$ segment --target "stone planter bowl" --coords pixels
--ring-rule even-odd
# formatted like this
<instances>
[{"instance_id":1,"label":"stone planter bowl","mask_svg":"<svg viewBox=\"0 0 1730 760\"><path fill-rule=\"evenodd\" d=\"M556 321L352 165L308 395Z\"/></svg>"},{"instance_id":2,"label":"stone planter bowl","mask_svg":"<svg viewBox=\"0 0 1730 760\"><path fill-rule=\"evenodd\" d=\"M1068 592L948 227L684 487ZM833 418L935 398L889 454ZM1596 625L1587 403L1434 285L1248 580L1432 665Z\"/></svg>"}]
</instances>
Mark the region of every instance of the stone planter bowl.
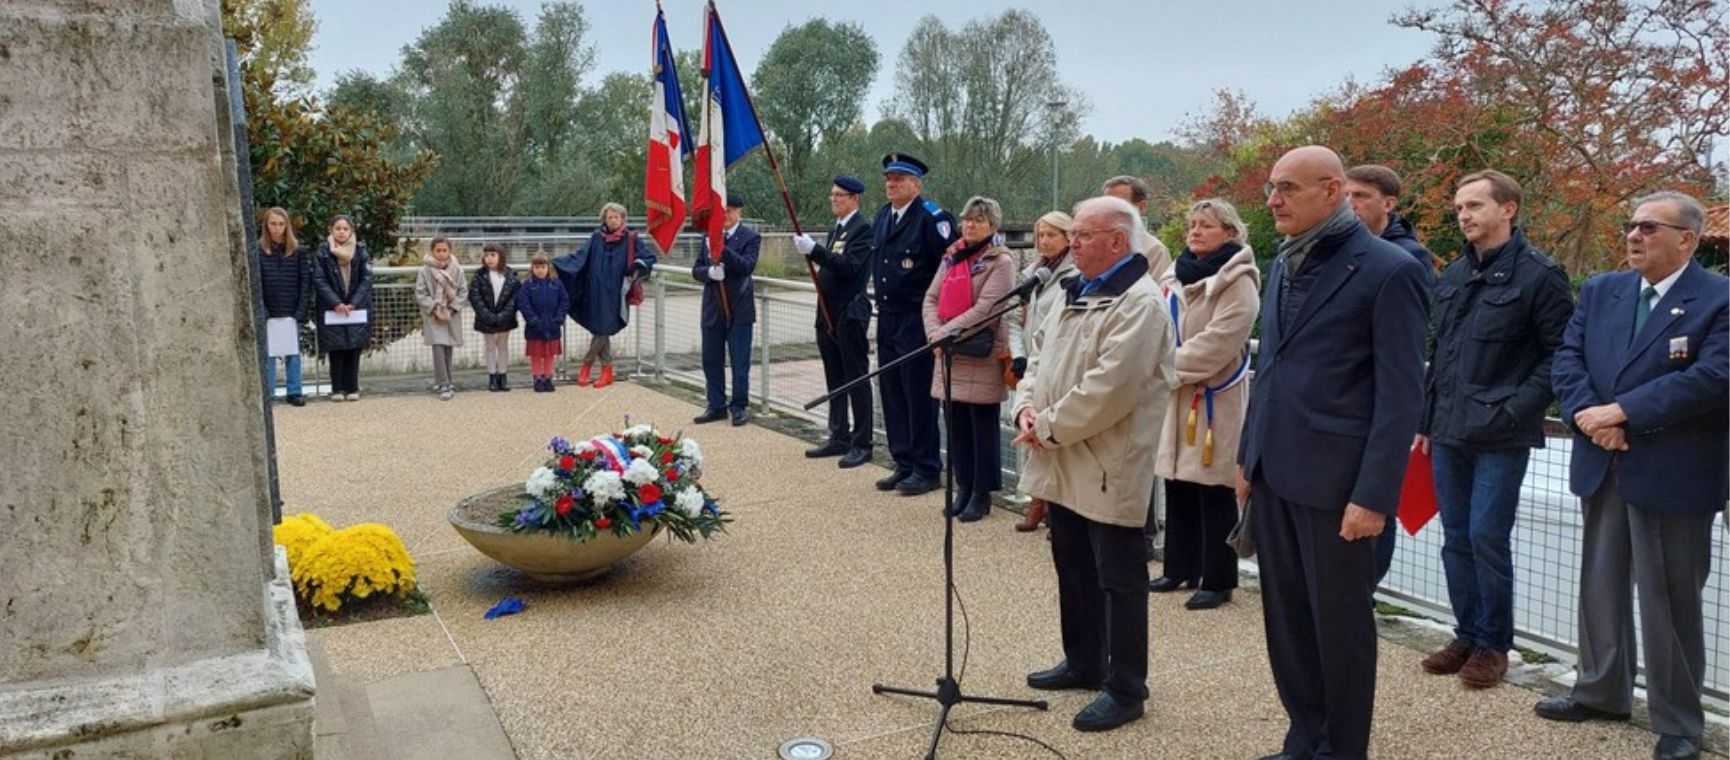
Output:
<instances>
[{"instance_id":1,"label":"stone planter bowl","mask_svg":"<svg viewBox=\"0 0 1730 760\"><path fill-rule=\"evenodd\" d=\"M492 489L469 496L448 511L447 518L457 532L483 554L536 580L552 583L567 583L589 579L603 574L614 564L645 546L659 532L648 530L620 538L606 531L586 541L578 542L564 537L538 533L512 533L493 524L498 515L524 494L521 485L513 484Z\"/></svg>"}]
</instances>

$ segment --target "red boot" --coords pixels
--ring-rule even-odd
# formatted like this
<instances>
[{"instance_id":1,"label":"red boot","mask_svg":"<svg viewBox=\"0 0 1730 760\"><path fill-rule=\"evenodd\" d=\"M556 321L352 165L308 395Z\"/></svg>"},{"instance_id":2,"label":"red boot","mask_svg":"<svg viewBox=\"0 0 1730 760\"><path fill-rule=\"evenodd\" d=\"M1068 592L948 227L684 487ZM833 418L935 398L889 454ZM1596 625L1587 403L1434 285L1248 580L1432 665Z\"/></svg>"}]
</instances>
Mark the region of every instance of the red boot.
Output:
<instances>
[{"instance_id":1,"label":"red boot","mask_svg":"<svg viewBox=\"0 0 1730 760\"><path fill-rule=\"evenodd\" d=\"M606 387L610 385L614 382L614 368L610 365L605 365L602 367L600 379L594 383L594 387L598 389Z\"/></svg>"},{"instance_id":2,"label":"red boot","mask_svg":"<svg viewBox=\"0 0 1730 760\"><path fill-rule=\"evenodd\" d=\"M591 382L591 375L592 365L588 363L584 363L580 370L577 382L578 386L588 386Z\"/></svg>"},{"instance_id":3,"label":"red boot","mask_svg":"<svg viewBox=\"0 0 1730 760\"><path fill-rule=\"evenodd\" d=\"M1017 532L1031 532L1037 529L1044 519L1047 511L1047 503L1042 499L1031 499L1022 520L1014 526Z\"/></svg>"}]
</instances>

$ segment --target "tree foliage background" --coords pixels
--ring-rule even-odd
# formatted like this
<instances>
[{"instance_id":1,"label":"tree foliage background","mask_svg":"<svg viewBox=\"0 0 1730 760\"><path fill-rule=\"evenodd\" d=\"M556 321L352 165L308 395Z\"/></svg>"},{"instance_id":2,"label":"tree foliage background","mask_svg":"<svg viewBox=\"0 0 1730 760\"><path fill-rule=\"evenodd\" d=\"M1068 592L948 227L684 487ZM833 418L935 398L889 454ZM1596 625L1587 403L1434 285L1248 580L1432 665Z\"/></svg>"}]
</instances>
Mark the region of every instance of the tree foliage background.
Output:
<instances>
[{"instance_id":1,"label":"tree foliage background","mask_svg":"<svg viewBox=\"0 0 1730 760\"><path fill-rule=\"evenodd\" d=\"M1457 177L1482 168L1500 168L1526 185L1520 224L1576 275L1621 265L1617 225L1637 195L1669 187L1708 197L1714 192L1711 145L1730 129L1730 40L1723 15L1710 0L1439 0L1440 5L1397 12L1388 23L1433 34L1437 44L1422 58L1365 82L1347 81L1287 117L1268 117L1244 93L1222 89L1210 109L1190 116L1174 140L1102 142L1078 128L1090 105L1062 76L1057 48L1037 16L1015 9L967 20L926 17L893 58L893 91L881 117L871 122L863 103L886 57L860 26L818 18L782 29L750 77L753 97L802 223L827 226L825 190L834 174L851 173L867 179L866 209L882 203L878 161L888 151L914 153L932 165L926 196L952 209L974 194L997 198L1014 224L1096 194L1104 178L1125 173L1147 178L1156 195L1147 215L1175 251L1182 246L1183 209L1191 201L1216 195L1234 201L1251 227L1251 245L1270 256L1276 239L1260 188L1279 153L1308 142L1333 146L1348 162L1389 164L1408 181L1401 211L1431 248L1448 257L1459 249L1451 198ZM609 200L641 213L649 84L648 71L596 72L593 45L637 42L639 29L604 33L591 27L577 2L548 2L531 24L512 9L455 0L443 20L405 47L390 75L341 74L329 95L331 118L363 119L370 129L348 128L384 166L409 171L438 156L424 186L412 191L412 210L425 215L592 215ZM312 30L301 0L225 0L242 29L271 29L250 48L266 93L292 93L310 81L303 52ZM730 173L729 185L748 200L748 215L778 226L791 221L764 159L751 157ZM693 116L700 112L699 46L678 52L680 78Z\"/></svg>"}]
</instances>

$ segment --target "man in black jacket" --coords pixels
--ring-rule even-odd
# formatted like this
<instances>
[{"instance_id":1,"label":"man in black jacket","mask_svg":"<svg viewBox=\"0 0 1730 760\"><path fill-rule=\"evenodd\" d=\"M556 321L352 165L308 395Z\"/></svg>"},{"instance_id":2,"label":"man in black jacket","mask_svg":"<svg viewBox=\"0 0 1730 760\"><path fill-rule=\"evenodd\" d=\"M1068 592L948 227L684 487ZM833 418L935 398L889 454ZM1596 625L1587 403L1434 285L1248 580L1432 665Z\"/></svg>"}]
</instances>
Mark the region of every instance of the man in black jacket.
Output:
<instances>
[{"instance_id":1,"label":"man in black jacket","mask_svg":"<svg viewBox=\"0 0 1730 760\"><path fill-rule=\"evenodd\" d=\"M868 367L867 328L872 310L864 292L870 272L871 225L858 213L865 184L855 176L836 176L828 198L837 221L821 245L804 233L794 238L796 248L818 266L817 284L822 303L816 315L817 342L824 369L826 385L830 392L865 375ZM872 458L873 421L871 387L863 382L847 393L829 400L828 424L829 438L823 445L806 451L807 458L841 456L840 468L858 467Z\"/></svg>"},{"instance_id":2,"label":"man in black jacket","mask_svg":"<svg viewBox=\"0 0 1730 760\"><path fill-rule=\"evenodd\" d=\"M693 279L705 284L701 308L702 366L705 378L706 409L692 421L698 424L716 421L730 416L733 427L742 426L749 421L749 379L755 307L754 272L759 257L761 235L741 223L744 201L729 192L726 202L723 252L719 259L712 257L707 246L692 268ZM731 363L732 393L728 399L724 366Z\"/></svg>"},{"instance_id":3,"label":"man in black jacket","mask_svg":"<svg viewBox=\"0 0 1730 760\"><path fill-rule=\"evenodd\" d=\"M1560 345L1573 310L1570 282L1560 266L1530 245L1515 223L1523 191L1517 182L1503 173L1487 169L1462 178L1456 189L1455 208L1466 244L1461 255L1445 270L1437 287L1425 389L1425 410L1413 445L1431 454L1437 500L1444 531L1443 564L1456 624L1454 640L1421 662L1426 673L1456 675L1468 688L1496 686L1505 672L1513 635L1513 582L1510 537L1531 447L1543 447L1543 416L1553 397L1550 379L1552 355Z\"/></svg>"}]
</instances>

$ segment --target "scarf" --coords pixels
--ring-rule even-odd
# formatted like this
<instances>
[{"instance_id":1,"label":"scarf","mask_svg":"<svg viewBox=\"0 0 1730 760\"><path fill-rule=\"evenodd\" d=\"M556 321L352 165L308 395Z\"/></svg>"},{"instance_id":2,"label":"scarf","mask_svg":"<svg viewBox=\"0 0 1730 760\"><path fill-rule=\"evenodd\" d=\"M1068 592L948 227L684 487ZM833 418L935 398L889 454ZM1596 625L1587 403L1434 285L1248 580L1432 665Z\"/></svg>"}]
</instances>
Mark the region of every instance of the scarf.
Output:
<instances>
[{"instance_id":1,"label":"scarf","mask_svg":"<svg viewBox=\"0 0 1730 760\"><path fill-rule=\"evenodd\" d=\"M946 322L967 311L973 304L974 296L970 261L992 244L989 237L970 245L963 241L956 244L954 251L949 257L949 268L942 283L938 303L938 318Z\"/></svg>"},{"instance_id":2,"label":"scarf","mask_svg":"<svg viewBox=\"0 0 1730 760\"><path fill-rule=\"evenodd\" d=\"M1037 268L1049 269L1054 272L1059 269L1068 257L1068 249L1066 248L1056 256L1046 257L1042 256L1037 263Z\"/></svg>"},{"instance_id":3,"label":"scarf","mask_svg":"<svg viewBox=\"0 0 1730 760\"><path fill-rule=\"evenodd\" d=\"M618 230L610 232L606 231L604 228L598 232L606 243L615 243L622 239L628 232L628 228L622 224Z\"/></svg>"},{"instance_id":4,"label":"scarf","mask_svg":"<svg viewBox=\"0 0 1730 760\"><path fill-rule=\"evenodd\" d=\"M339 245L333 238L327 238L328 247L338 263L338 270L346 293L350 287L351 277L351 261L356 256L357 242L353 237L348 243Z\"/></svg>"},{"instance_id":5,"label":"scarf","mask_svg":"<svg viewBox=\"0 0 1730 760\"><path fill-rule=\"evenodd\" d=\"M454 314L453 306L457 287L454 273L456 269L451 258L441 262L435 258L427 261L426 265L432 274L436 290L433 295L434 301L431 311L432 316L438 321L443 322L449 321Z\"/></svg>"},{"instance_id":6,"label":"scarf","mask_svg":"<svg viewBox=\"0 0 1730 760\"><path fill-rule=\"evenodd\" d=\"M1190 285L1217 274L1226 262L1243 248L1236 242L1228 242L1205 257L1196 256L1187 246L1174 262L1176 279L1184 286Z\"/></svg>"},{"instance_id":7,"label":"scarf","mask_svg":"<svg viewBox=\"0 0 1730 760\"><path fill-rule=\"evenodd\" d=\"M1324 221L1309 230L1294 236L1288 236L1280 242L1277 257L1285 261L1286 278L1290 278L1300 272L1307 256L1319 240L1337 233L1347 231L1354 225L1360 223L1348 204L1343 202Z\"/></svg>"}]
</instances>

